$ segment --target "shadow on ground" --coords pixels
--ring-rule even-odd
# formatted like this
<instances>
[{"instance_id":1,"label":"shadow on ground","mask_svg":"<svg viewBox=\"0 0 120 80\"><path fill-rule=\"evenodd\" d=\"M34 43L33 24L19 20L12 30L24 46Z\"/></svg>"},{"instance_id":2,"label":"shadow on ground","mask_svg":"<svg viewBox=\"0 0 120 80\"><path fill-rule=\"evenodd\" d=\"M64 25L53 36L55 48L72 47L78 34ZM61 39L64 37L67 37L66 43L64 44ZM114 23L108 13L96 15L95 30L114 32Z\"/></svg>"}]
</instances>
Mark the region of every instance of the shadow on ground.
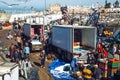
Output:
<instances>
[{"instance_id":1,"label":"shadow on ground","mask_svg":"<svg viewBox=\"0 0 120 80\"><path fill-rule=\"evenodd\" d=\"M41 64L36 62L32 62L37 66L41 66Z\"/></svg>"}]
</instances>

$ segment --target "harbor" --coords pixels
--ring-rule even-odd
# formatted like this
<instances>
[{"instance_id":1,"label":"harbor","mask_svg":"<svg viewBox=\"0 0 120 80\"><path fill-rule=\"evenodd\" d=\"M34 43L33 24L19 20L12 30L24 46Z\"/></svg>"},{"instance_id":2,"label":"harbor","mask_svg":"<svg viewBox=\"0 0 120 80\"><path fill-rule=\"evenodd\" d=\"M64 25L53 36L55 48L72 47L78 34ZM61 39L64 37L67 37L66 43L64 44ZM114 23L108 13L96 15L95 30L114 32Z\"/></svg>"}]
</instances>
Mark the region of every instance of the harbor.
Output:
<instances>
[{"instance_id":1,"label":"harbor","mask_svg":"<svg viewBox=\"0 0 120 80\"><path fill-rule=\"evenodd\" d=\"M59 0L58 3L52 4L48 1L43 2L44 6L43 9L38 10L38 7L31 6L33 0L16 0L16 2L11 3L0 1L1 4L5 6L6 4L10 9L3 9L3 6L1 7L0 12L0 80L120 80L120 1L118 0L112 1L114 2L108 0L104 0L104 5L100 5L100 2L93 3L90 6L86 5L81 6L76 3L76 5L69 5L69 2L65 1L65 6ZM19 4L19 8L17 8L18 6ZM49 8L48 6L49 3Z\"/></svg>"}]
</instances>

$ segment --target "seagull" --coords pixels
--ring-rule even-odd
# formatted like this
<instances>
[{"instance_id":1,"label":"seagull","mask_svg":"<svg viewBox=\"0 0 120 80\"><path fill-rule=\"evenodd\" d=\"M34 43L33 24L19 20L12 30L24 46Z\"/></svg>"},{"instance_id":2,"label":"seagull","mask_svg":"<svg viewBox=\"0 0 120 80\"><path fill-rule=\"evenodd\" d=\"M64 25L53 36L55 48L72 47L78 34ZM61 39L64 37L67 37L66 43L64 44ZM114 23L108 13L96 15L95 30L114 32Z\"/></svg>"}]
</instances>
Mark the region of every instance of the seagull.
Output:
<instances>
[{"instance_id":1,"label":"seagull","mask_svg":"<svg viewBox=\"0 0 120 80\"><path fill-rule=\"evenodd\" d=\"M8 6L9 7L16 6L20 4L8 4L7 2L1 1L0 2Z\"/></svg>"}]
</instances>

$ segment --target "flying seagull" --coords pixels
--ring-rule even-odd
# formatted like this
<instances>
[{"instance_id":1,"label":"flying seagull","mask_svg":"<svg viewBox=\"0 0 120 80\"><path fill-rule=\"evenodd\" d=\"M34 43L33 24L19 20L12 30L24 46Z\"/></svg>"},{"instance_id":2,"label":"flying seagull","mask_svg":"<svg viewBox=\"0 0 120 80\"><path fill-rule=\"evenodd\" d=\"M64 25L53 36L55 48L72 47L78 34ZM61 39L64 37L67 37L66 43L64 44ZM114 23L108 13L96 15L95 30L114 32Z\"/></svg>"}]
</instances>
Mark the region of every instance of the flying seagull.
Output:
<instances>
[{"instance_id":1,"label":"flying seagull","mask_svg":"<svg viewBox=\"0 0 120 80\"><path fill-rule=\"evenodd\" d=\"M16 6L20 4L8 4L7 2L1 1L0 2L8 6L9 7Z\"/></svg>"}]
</instances>

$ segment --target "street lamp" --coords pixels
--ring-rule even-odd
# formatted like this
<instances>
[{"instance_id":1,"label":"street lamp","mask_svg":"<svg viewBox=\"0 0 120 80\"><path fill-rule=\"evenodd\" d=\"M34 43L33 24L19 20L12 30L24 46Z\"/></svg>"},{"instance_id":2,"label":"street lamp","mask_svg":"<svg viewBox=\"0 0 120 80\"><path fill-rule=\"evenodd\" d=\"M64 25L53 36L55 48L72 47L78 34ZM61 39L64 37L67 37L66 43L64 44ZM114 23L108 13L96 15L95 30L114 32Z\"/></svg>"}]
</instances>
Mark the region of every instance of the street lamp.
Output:
<instances>
[{"instance_id":1,"label":"street lamp","mask_svg":"<svg viewBox=\"0 0 120 80\"><path fill-rule=\"evenodd\" d=\"M45 34L44 30L45 26L45 22L46 10L46 0L45 1L45 7L44 12L43 16L44 14L43 19L43 43L44 41L44 32Z\"/></svg>"}]
</instances>

